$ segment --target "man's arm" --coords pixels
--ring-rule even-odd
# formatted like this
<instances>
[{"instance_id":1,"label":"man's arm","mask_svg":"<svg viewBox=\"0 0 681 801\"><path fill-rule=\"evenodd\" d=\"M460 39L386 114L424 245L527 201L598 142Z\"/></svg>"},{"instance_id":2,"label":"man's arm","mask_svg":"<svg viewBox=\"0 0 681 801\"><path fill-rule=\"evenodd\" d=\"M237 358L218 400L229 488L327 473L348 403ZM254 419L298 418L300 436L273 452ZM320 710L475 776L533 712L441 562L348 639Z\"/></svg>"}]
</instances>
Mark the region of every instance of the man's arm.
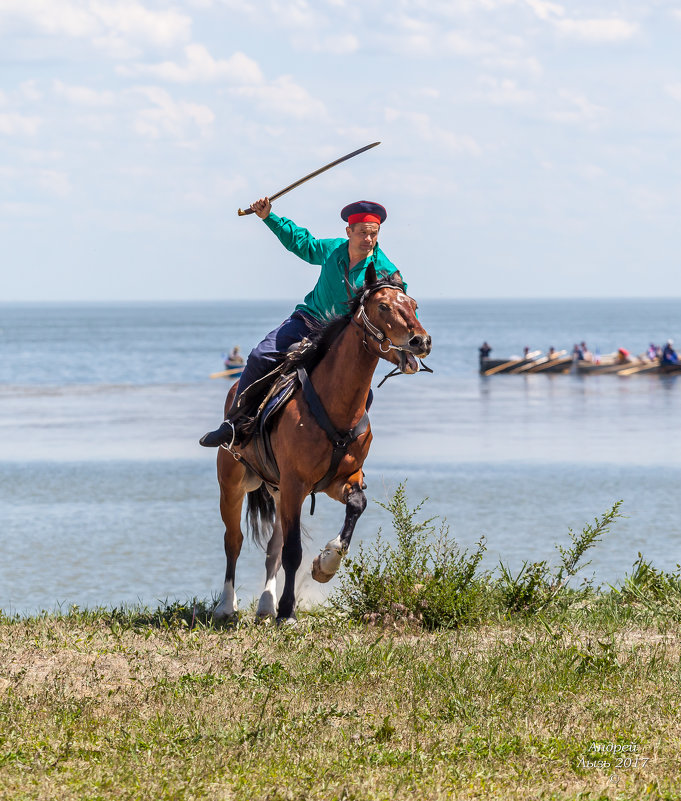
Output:
<instances>
[{"instance_id":1,"label":"man's arm","mask_svg":"<svg viewBox=\"0 0 681 801\"><path fill-rule=\"evenodd\" d=\"M279 217L271 211L270 199L266 197L252 203L250 207L258 217L264 221L267 226L278 238L285 248L307 262L316 265L322 265L328 249L324 241L314 238L307 229L298 226L290 220Z\"/></svg>"}]
</instances>

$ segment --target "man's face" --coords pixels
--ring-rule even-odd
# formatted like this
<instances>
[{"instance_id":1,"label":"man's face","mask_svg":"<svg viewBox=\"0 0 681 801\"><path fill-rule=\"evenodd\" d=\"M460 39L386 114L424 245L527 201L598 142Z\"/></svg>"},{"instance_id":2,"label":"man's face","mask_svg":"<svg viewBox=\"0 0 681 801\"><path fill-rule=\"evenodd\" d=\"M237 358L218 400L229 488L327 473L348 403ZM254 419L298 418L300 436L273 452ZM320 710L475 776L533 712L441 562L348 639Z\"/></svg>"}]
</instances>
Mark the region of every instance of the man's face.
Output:
<instances>
[{"instance_id":1,"label":"man's face","mask_svg":"<svg viewBox=\"0 0 681 801\"><path fill-rule=\"evenodd\" d=\"M368 255L374 248L376 244L378 235L381 226L377 223L363 222L351 225L346 228L346 232L349 239L350 249L356 252L363 253Z\"/></svg>"}]
</instances>

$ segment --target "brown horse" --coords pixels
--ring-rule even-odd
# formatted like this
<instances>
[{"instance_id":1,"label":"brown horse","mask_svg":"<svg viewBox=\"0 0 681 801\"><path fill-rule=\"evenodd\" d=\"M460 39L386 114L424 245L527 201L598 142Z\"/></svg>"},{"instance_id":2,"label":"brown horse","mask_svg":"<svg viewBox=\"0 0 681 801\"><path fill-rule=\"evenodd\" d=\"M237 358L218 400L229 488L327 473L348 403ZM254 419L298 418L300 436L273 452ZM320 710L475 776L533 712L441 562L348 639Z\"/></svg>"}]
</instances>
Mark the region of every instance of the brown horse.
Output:
<instances>
[{"instance_id":1,"label":"brown horse","mask_svg":"<svg viewBox=\"0 0 681 801\"><path fill-rule=\"evenodd\" d=\"M317 581L328 581L335 573L348 549L356 523L366 506L363 466L372 438L369 426L358 425L363 421L373 375L380 357L392 363L403 373L414 373L420 370L416 359L429 355L432 340L415 315L417 303L405 293L402 284L389 280L377 280L373 267L365 285L350 303L350 312L323 329L309 369L311 382L335 432L363 431L344 449L333 475L329 475L334 446L309 407L306 393L299 388L275 419L271 435L271 445L279 471L278 486L271 477L259 475L250 467L257 462L253 441L235 453L221 446L218 453L218 473L221 515L225 525L224 544L227 562L224 589L213 613L216 620L236 616L235 569L242 545L241 515L243 499L248 492L249 521L257 536L261 522L267 527L266 582L256 613L259 618L276 616L279 622L295 619L295 576L302 559L300 518L303 501L316 488L346 505L345 521L340 532L313 561L312 574ZM285 576L284 589L276 611L276 575L283 564ZM231 406L236 386L228 394L226 409Z\"/></svg>"}]
</instances>

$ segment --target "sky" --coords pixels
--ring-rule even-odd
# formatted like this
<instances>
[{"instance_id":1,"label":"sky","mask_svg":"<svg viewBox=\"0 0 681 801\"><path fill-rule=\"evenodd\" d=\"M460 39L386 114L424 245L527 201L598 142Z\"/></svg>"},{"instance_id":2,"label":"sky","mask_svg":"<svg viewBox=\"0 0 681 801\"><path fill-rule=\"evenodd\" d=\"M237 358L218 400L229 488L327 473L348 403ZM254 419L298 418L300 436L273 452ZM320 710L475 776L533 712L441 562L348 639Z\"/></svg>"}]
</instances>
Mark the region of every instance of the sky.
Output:
<instances>
[{"instance_id":1,"label":"sky","mask_svg":"<svg viewBox=\"0 0 681 801\"><path fill-rule=\"evenodd\" d=\"M237 209L364 145L380 140L381 145L325 173L276 201L273 208L321 238L345 235L339 209L357 199L377 200L389 210L379 245L401 270L416 298L679 296L681 192L681 0L270 0L0 0L0 301L218 300L304 297L319 272L285 251L260 219L237 216Z\"/></svg>"}]
</instances>

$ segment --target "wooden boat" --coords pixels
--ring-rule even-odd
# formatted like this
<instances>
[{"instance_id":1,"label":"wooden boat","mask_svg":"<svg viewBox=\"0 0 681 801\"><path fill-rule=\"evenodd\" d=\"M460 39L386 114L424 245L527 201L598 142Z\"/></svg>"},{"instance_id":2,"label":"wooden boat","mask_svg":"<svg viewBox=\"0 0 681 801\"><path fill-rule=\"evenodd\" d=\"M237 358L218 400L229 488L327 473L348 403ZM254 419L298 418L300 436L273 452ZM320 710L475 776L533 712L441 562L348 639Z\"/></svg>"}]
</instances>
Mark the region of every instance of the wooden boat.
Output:
<instances>
[{"instance_id":1,"label":"wooden boat","mask_svg":"<svg viewBox=\"0 0 681 801\"><path fill-rule=\"evenodd\" d=\"M240 377L245 367L245 362L236 363L227 361L225 364L225 370L210 374L210 378L228 378L235 379Z\"/></svg>"},{"instance_id":2,"label":"wooden boat","mask_svg":"<svg viewBox=\"0 0 681 801\"><path fill-rule=\"evenodd\" d=\"M658 372L662 375L668 375L681 374L681 363L671 364L666 363L664 364L660 364Z\"/></svg>"},{"instance_id":3,"label":"wooden boat","mask_svg":"<svg viewBox=\"0 0 681 801\"><path fill-rule=\"evenodd\" d=\"M571 370L573 363L573 357L564 350L553 354L551 358L546 357L546 360L536 360L539 362L531 366L525 371L532 374L542 372L549 373L566 373Z\"/></svg>"},{"instance_id":4,"label":"wooden boat","mask_svg":"<svg viewBox=\"0 0 681 801\"><path fill-rule=\"evenodd\" d=\"M651 359L643 358L637 363L633 364L618 372L618 375L626 377L632 375L660 373L660 359Z\"/></svg>"},{"instance_id":5,"label":"wooden boat","mask_svg":"<svg viewBox=\"0 0 681 801\"><path fill-rule=\"evenodd\" d=\"M618 359L617 354L610 354L602 358L597 362L577 360L575 364L577 373L581 375L610 374L618 374L629 375L633 374L643 367L649 364L645 356L642 355L632 360L624 361Z\"/></svg>"},{"instance_id":6,"label":"wooden boat","mask_svg":"<svg viewBox=\"0 0 681 801\"><path fill-rule=\"evenodd\" d=\"M480 360L480 374L487 376L502 373L510 373L521 366L529 365L541 355L541 350L530 351L525 357L516 357L509 359L493 359L485 358Z\"/></svg>"},{"instance_id":7,"label":"wooden boat","mask_svg":"<svg viewBox=\"0 0 681 801\"><path fill-rule=\"evenodd\" d=\"M514 368L510 371L512 374L538 372L552 364L559 358L563 357L567 352L563 350L559 352L554 351L543 356L541 356L524 365Z\"/></svg>"}]
</instances>

